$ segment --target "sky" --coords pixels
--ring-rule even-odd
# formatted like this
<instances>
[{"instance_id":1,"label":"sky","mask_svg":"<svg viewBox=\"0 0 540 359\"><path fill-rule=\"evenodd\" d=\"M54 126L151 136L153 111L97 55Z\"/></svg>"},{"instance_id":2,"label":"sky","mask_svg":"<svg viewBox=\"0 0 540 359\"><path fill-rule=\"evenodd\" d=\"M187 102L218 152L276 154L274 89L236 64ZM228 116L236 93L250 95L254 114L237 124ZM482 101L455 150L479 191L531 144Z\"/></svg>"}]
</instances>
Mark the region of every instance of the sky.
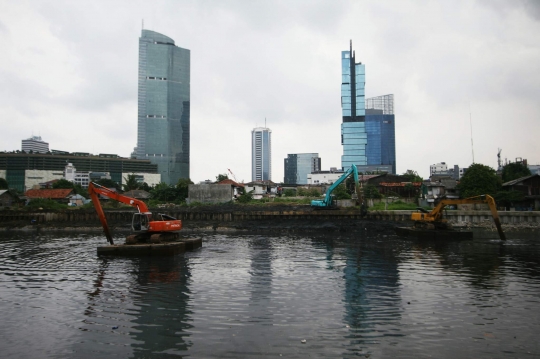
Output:
<instances>
[{"instance_id":1,"label":"sky","mask_svg":"<svg viewBox=\"0 0 540 359\"><path fill-rule=\"evenodd\" d=\"M342 147L340 137L341 113L341 53L352 41L357 61L366 65L366 98L394 93L397 170L399 174L411 169L427 179L430 165L441 162L466 168L473 162L497 168L497 154L500 148L502 160L527 159L529 164L540 164L540 0L375 1L317 0L217 1L202 0L140 1L0 0L0 151L21 150L21 140L39 134L53 149L73 152L108 153L129 157L137 141L137 110L138 41L143 27L173 38L177 46L191 50L191 142L190 175L192 181L213 180L230 169L238 181L251 182L251 129L265 125L272 130L272 181L283 182L284 160L290 153L319 153L323 170L341 166Z\"/></svg>"}]
</instances>

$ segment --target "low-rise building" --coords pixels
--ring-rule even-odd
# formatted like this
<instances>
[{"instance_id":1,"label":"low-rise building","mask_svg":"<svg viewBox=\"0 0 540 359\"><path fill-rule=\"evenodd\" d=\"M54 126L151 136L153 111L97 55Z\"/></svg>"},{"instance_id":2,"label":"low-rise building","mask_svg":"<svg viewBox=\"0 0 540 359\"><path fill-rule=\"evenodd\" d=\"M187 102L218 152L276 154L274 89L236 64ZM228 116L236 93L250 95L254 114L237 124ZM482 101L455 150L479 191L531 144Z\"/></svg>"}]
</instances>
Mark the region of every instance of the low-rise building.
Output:
<instances>
[{"instance_id":1,"label":"low-rise building","mask_svg":"<svg viewBox=\"0 0 540 359\"><path fill-rule=\"evenodd\" d=\"M524 200L519 204L520 209L524 210L529 209L540 209L540 174L533 174L533 175L522 177L512 181L507 182L502 185L503 189L508 190L512 190L522 192L524 196Z\"/></svg>"},{"instance_id":2,"label":"low-rise building","mask_svg":"<svg viewBox=\"0 0 540 359\"><path fill-rule=\"evenodd\" d=\"M69 203L71 196L75 190L72 189L32 189L25 192L25 195L28 200L39 199L50 199L65 204Z\"/></svg>"}]
</instances>

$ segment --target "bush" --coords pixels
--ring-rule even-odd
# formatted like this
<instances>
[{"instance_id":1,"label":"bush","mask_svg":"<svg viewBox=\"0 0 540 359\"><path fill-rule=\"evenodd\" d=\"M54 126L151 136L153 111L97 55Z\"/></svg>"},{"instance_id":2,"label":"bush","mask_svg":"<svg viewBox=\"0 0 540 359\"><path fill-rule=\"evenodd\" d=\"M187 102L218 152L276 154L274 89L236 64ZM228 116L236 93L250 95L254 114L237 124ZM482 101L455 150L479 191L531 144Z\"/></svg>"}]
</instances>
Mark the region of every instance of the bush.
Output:
<instances>
[{"instance_id":1,"label":"bush","mask_svg":"<svg viewBox=\"0 0 540 359\"><path fill-rule=\"evenodd\" d=\"M292 189L286 189L284 192L284 196L287 197L294 197L296 194L294 190Z\"/></svg>"},{"instance_id":2,"label":"bush","mask_svg":"<svg viewBox=\"0 0 540 359\"><path fill-rule=\"evenodd\" d=\"M241 195L237 198L237 199L239 203L247 203L251 202L253 198L252 191L248 192Z\"/></svg>"}]
</instances>

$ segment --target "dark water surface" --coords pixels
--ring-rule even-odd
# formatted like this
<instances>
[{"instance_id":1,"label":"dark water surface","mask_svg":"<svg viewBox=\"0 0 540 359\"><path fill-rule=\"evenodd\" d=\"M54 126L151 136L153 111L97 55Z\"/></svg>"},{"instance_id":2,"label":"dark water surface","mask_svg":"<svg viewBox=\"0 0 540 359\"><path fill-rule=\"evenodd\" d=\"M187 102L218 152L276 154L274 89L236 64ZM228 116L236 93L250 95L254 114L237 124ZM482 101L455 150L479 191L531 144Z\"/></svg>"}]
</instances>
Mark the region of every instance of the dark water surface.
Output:
<instances>
[{"instance_id":1,"label":"dark water surface","mask_svg":"<svg viewBox=\"0 0 540 359\"><path fill-rule=\"evenodd\" d=\"M499 241L486 239L452 243L418 242L367 232L360 236L321 235L289 236L219 234L204 235L203 249L173 257L155 258L104 258L96 256L96 246L106 244L104 236L93 234L3 234L0 238L0 358L167 358L171 357L224 358L282 357L295 358L366 358L540 358L540 238L512 239L503 244Z\"/></svg>"}]
</instances>

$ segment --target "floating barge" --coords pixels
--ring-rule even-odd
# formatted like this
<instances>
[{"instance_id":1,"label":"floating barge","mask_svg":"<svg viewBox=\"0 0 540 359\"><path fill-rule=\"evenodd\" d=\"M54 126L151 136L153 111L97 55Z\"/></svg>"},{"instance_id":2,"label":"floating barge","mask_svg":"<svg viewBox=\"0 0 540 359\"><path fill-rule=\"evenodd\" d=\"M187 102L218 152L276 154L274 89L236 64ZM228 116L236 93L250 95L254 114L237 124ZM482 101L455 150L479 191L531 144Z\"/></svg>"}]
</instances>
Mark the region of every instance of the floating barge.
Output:
<instances>
[{"instance_id":1,"label":"floating barge","mask_svg":"<svg viewBox=\"0 0 540 359\"><path fill-rule=\"evenodd\" d=\"M125 256L155 256L174 255L197 249L202 246L202 239L188 239L179 241L160 243L149 243L127 244L102 246L97 248L97 254L100 255Z\"/></svg>"},{"instance_id":2,"label":"floating barge","mask_svg":"<svg viewBox=\"0 0 540 359\"><path fill-rule=\"evenodd\" d=\"M420 229L412 227L395 227L396 234L400 236L411 238L427 240L473 240L473 231L463 231L448 229L442 230L438 229Z\"/></svg>"}]
</instances>

